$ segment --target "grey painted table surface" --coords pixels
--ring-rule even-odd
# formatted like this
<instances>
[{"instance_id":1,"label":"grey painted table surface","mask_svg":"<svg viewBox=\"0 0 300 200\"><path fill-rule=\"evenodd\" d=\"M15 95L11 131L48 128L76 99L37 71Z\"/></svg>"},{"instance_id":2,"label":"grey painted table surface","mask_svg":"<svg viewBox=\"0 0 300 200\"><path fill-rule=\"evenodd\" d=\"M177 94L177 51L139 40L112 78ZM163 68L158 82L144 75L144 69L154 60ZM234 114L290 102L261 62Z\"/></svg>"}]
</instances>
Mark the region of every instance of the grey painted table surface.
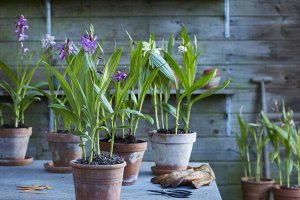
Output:
<instances>
[{"instance_id":1,"label":"grey painted table surface","mask_svg":"<svg viewBox=\"0 0 300 200\"><path fill-rule=\"evenodd\" d=\"M74 200L75 199L72 174L59 174L49 173L44 170L43 165L46 161L38 160L32 163L31 165L19 167L0 167L0 200L5 200ZM138 180L133 186L122 186L121 199L129 200L134 199L150 200L177 199L160 195L154 195L146 190L153 189L158 190L162 189L159 185L155 185L150 182L150 180L153 176L150 168L155 164L151 162L143 162L140 172ZM194 189L186 187L181 187L181 189L186 189L191 190L193 194L189 199L206 200L221 200L221 197L215 181L208 186L205 186L198 189ZM17 185L33 185L36 184L44 184L52 186L54 190L49 190L48 194L40 194L20 193L16 188ZM191 166L199 166L201 163L191 163Z\"/></svg>"}]
</instances>

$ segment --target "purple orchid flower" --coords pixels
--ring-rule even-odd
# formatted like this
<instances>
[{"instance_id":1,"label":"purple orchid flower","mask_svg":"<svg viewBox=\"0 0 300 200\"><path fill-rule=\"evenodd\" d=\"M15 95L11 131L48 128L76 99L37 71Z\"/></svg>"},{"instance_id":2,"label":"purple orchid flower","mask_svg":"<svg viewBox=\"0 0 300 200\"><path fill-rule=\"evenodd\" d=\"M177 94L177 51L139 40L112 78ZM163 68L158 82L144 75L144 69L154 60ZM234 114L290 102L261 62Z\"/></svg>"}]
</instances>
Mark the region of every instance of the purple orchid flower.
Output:
<instances>
[{"instance_id":1,"label":"purple orchid flower","mask_svg":"<svg viewBox=\"0 0 300 200\"><path fill-rule=\"evenodd\" d=\"M122 71L118 71L111 77L117 82L119 82L125 79L127 75L127 74L120 72Z\"/></svg>"},{"instance_id":2,"label":"purple orchid flower","mask_svg":"<svg viewBox=\"0 0 300 200\"><path fill-rule=\"evenodd\" d=\"M16 28L15 33L16 33L18 37L18 41L20 42L23 53L25 53L29 51L29 49L24 47L23 40L24 42L27 38L28 40L28 35L24 32L29 29L29 27L27 23L27 19L23 16L25 15L20 15L15 23Z\"/></svg>"},{"instance_id":3,"label":"purple orchid flower","mask_svg":"<svg viewBox=\"0 0 300 200\"><path fill-rule=\"evenodd\" d=\"M91 33L86 35L85 33L85 35L81 37L81 40L80 44L83 48L85 52L89 52L89 54L93 54L95 51L97 47L97 40L96 42L97 37L92 37Z\"/></svg>"},{"instance_id":4,"label":"purple orchid flower","mask_svg":"<svg viewBox=\"0 0 300 200\"><path fill-rule=\"evenodd\" d=\"M70 55L76 53L76 50L74 45L72 41L71 41L67 38L65 42L62 44L57 45L57 49L59 50L59 55L62 60L64 60L65 57Z\"/></svg>"},{"instance_id":5,"label":"purple orchid flower","mask_svg":"<svg viewBox=\"0 0 300 200\"><path fill-rule=\"evenodd\" d=\"M16 24L16 28L15 32L16 32L18 37L18 41L23 41L28 38L28 35L24 32L29 29L29 27L27 23L27 19L23 16L25 15L20 15L19 17L18 15L18 20L14 23Z\"/></svg>"}]
</instances>

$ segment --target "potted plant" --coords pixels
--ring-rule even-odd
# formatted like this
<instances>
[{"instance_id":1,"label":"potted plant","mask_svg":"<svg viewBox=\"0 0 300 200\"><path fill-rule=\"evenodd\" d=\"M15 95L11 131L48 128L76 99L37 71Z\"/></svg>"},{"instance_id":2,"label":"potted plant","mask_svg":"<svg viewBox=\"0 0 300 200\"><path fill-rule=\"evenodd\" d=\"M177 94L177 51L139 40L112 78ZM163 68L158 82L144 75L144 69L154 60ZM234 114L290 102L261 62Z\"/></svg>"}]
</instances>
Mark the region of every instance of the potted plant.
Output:
<instances>
[{"instance_id":1,"label":"potted plant","mask_svg":"<svg viewBox=\"0 0 300 200\"><path fill-rule=\"evenodd\" d=\"M278 168L278 172L279 184L274 185L272 189L273 195L275 200L295 200L300 198L300 158L300 131L296 127L293 118L293 112L290 108L287 112L283 103L279 126L278 123L271 122L265 113L261 112L263 122L267 130L274 150L271 154L270 158L274 161L275 160ZM297 169L297 184L291 184L291 177L293 169ZM282 169L281 165L283 159L284 171L286 180L283 183L282 176ZM284 152L284 156L281 156L280 147L283 146Z\"/></svg>"},{"instance_id":2,"label":"potted plant","mask_svg":"<svg viewBox=\"0 0 300 200\"><path fill-rule=\"evenodd\" d=\"M79 136L71 134L70 133L71 130L70 121L57 113L53 110L53 118L54 130L49 130L46 136L48 141L49 147L52 153L52 158L53 162L46 162L44 165L45 169L50 172L61 173L71 173L72 169L70 165L70 161L78 159L82 157L82 151L80 147L80 140ZM52 74L49 69L51 64L51 59L52 49L55 44L54 40L54 36L46 34L46 37L42 41L43 46L45 53L49 55L50 59L44 61L46 75L48 83L49 91L48 93L45 93L51 103L56 104L60 104L60 102L64 102L65 100L64 96L60 94L60 86L56 78ZM72 43L68 44L68 40L66 40L65 43L58 46L59 54L66 48L70 47L70 54L75 53L74 50L72 51L73 45ZM60 125L59 121L62 121L63 129L59 129ZM70 60L66 60L68 65L72 65L72 63L68 62ZM63 61L65 57L61 57Z\"/></svg>"},{"instance_id":3,"label":"potted plant","mask_svg":"<svg viewBox=\"0 0 300 200\"><path fill-rule=\"evenodd\" d=\"M45 85L44 82L31 83L32 78L36 70L44 59L40 59L33 67L30 67L33 55L28 53L29 49L25 47L23 42L28 38L27 31L29 27L27 19L21 14L16 22L16 32L20 46L18 54L18 60L16 70L14 70L4 63L0 61L0 68L7 79L0 79L0 88L4 90L10 98L12 102L1 102L1 106L0 108L9 110L11 114L11 121L4 125L1 119L0 138L0 165L22 165L30 163L33 159L32 157L25 157L29 139L32 133L32 127L29 127L24 124L24 114L27 108L34 102L40 100L42 94L36 89ZM25 62L26 58L28 62Z\"/></svg>"},{"instance_id":4,"label":"potted plant","mask_svg":"<svg viewBox=\"0 0 300 200\"><path fill-rule=\"evenodd\" d=\"M175 86L176 100L176 105L172 105L168 102L171 88L167 80L165 84L161 85L164 89L161 89L165 95L161 97L157 98L157 94L156 90L159 86L153 88L153 97L156 126L159 122L164 122L166 128L162 129L157 126L157 130L149 132L149 136L154 154L154 159L156 166L152 166L152 170L157 173L167 173L174 170L182 170L187 169L187 167L191 153L193 144L196 140L196 132L190 130L189 121L190 123L191 110L194 103L200 100L212 95L216 92L226 87L230 81L228 80L221 85L217 87L207 90L203 93L198 95L193 95L193 92L207 84L211 78L215 76L216 70L212 71L196 80L196 75L198 64L198 60L200 53L197 46L197 41L196 36L193 42L191 41L185 27L183 27L181 33L181 44L178 49L182 56L183 67L179 66L169 53L172 46L172 39L170 40L167 50L163 50L164 59L173 70L178 80L172 80ZM168 117L162 117L167 115L167 114L175 117L175 121L174 128L169 128ZM158 119L160 115L156 115L158 110L167 113L161 114L161 120ZM181 120L184 126L179 126L180 120Z\"/></svg>"},{"instance_id":5,"label":"potted plant","mask_svg":"<svg viewBox=\"0 0 300 200\"><path fill-rule=\"evenodd\" d=\"M116 200L120 199L120 194L123 176L123 172L126 162L119 157L113 154L113 149L116 131L115 123L108 125L107 121L113 122L118 115L123 113L143 116L140 112L124 108L113 108L112 103L107 99L106 94L113 75L115 74L122 53L122 49L115 49L106 62L101 73L98 73L97 67L98 63L98 55L102 48L96 39L92 25L89 33L88 31L81 39L80 48L76 48L75 54L68 54L69 47L63 48L61 54L65 55L66 59L70 59L68 67L63 75L58 72L55 68L49 67L50 72L54 74L60 84L65 96L65 102L61 102L50 105L50 107L66 119L70 120L72 129L71 133L79 136L81 141L80 145L82 148L83 155L82 159L71 161L76 197L76 199L93 199ZM99 140L100 138L100 131L104 131L112 135L109 153L101 153ZM64 80L66 75L68 80Z\"/></svg>"},{"instance_id":6,"label":"potted plant","mask_svg":"<svg viewBox=\"0 0 300 200\"><path fill-rule=\"evenodd\" d=\"M261 178L261 169L262 163L261 163L263 147L268 142L268 137L264 136L264 127L260 124L248 124L242 119L240 115L238 115L238 121L240 129L240 134L236 134L236 141L238 145L240 154L244 167L244 177L241 178L242 192L243 196L243 200L269 200L270 194L271 189L274 183L274 180L266 178ZM252 176L252 167L250 157L250 150L251 148L250 141L251 138L254 142L256 154L255 177Z\"/></svg>"},{"instance_id":7,"label":"potted plant","mask_svg":"<svg viewBox=\"0 0 300 200\"><path fill-rule=\"evenodd\" d=\"M158 52L154 40L154 35L152 34L148 42L140 42L134 43L130 36L130 69L127 75L119 71L113 76L115 86L115 90L110 101L114 103L114 109L125 108L142 112L145 97L158 73L164 73L172 79L175 79L173 72L166 62ZM120 135L117 135L114 146L114 152L125 160L127 164L124 170L123 185L132 185L137 179L144 152L147 148L147 142L136 138L136 134L138 129L139 120L141 119L141 115L136 115L124 113L119 115L119 121L122 126L118 126L121 130ZM109 133L107 138L101 141L101 145L106 152L111 145L110 142L112 136ZM153 124L153 119L147 115L143 115L145 120ZM117 123L116 119L113 124Z\"/></svg>"}]
</instances>

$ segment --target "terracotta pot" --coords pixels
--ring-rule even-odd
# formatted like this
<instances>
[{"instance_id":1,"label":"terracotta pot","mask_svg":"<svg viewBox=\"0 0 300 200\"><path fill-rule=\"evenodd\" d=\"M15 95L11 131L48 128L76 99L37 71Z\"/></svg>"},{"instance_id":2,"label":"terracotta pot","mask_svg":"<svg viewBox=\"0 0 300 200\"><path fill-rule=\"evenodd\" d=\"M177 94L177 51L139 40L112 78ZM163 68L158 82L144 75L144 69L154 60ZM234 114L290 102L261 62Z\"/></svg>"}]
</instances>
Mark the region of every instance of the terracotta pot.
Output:
<instances>
[{"instance_id":1,"label":"terracotta pot","mask_svg":"<svg viewBox=\"0 0 300 200\"><path fill-rule=\"evenodd\" d=\"M114 154L118 155L119 156L125 160L127 164L124 170L123 181L122 185L130 185L134 184L137 179L139 171L142 161L144 153L147 148L147 143L146 141L138 140L138 143L130 144L124 144L114 143ZM109 152L110 148L110 143L106 142L100 142L101 149L106 152Z\"/></svg>"},{"instance_id":2,"label":"terracotta pot","mask_svg":"<svg viewBox=\"0 0 300 200\"><path fill-rule=\"evenodd\" d=\"M243 200L269 200L270 196L271 189L274 183L274 180L270 179L261 179L261 182L256 182L254 178L249 179L248 177L242 177L241 180L242 190Z\"/></svg>"},{"instance_id":3,"label":"terracotta pot","mask_svg":"<svg viewBox=\"0 0 300 200\"><path fill-rule=\"evenodd\" d=\"M215 76L216 77L211 78L211 79L204 87L204 89L210 89L216 87L220 84L221 77L221 73L219 69L218 68ZM209 73L215 69L207 69L203 71L203 75L205 75Z\"/></svg>"},{"instance_id":4,"label":"terracotta pot","mask_svg":"<svg viewBox=\"0 0 300 200\"><path fill-rule=\"evenodd\" d=\"M0 128L0 159L11 160L24 160L25 158L26 153L29 140L30 137L32 133L32 127L27 127L29 128Z\"/></svg>"},{"instance_id":5,"label":"terracotta pot","mask_svg":"<svg viewBox=\"0 0 300 200\"><path fill-rule=\"evenodd\" d=\"M154 156L154 159L157 169L179 170L183 170L187 169L193 145L196 140L196 132L185 134L160 134L155 131L151 131L149 134L150 139Z\"/></svg>"},{"instance_id":6,"label":"terracotta pot","mask_svg":"<svg viewBox=\"0 0 300 200\"><path fill-rule=\"evenodd\" d=\"M275 185L274 187L273 185L272 192L275 200L299 200L300 198L300 188L281 188L279 185Z\"/></svg>"},{"instance_id":7,"label":"terracotta pot","mask_svg":"<svg viewBox=\"0 0 300 200\"><path fill-rule=\"evenodd\" d=\"M52 158L54 166L59 167L65 167L70 166L70 161L80 159L82 155L82 150L80 146L79 147L80 142L80 138L77 136L71 134L55 133L47 133L47 139L50 149L52 153Z\"/></svg>"},{"instance_id":8,"label":"terracotta pot","mask_svg":"<svg viewBox=\"0 0 300 200\"><path fill-rule=\"evenodd\" d=\"M120 164L112 165L89 165L77 164L73 159L70 163L72 169L76 198L76 200L119 200L120 198L121 189L123 176L124 167L126 166L126 161Z\"/></svg>"}]
</instances>

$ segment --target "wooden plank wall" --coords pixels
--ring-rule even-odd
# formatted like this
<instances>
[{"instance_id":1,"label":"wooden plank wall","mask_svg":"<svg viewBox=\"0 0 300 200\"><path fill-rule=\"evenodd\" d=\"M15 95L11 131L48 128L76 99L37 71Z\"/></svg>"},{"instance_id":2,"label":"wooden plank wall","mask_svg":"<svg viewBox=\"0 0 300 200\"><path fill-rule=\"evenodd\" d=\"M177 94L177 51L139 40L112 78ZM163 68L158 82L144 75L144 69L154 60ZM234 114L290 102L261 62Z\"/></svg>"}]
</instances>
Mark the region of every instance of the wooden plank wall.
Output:
<instances>
[{"instance_id":1,"label":"wooden plank wall","mask_svg":"<svg viewBox=\"0 0 300 200\"><path fill-rule=\"evenodd\" d=\"M186 25L191 35L197 35L202 53L199 62L200 69L199 74L201 74L203 69L214 66L222 69L223 79L229 77L233 80L229 87L235 91L232 101L232 129L229 136L225 135L225 96L219 95L198 103L193 110L192 117L192 128L198 132L198 138L193 150L191 160L209 162L216 172L217 180L223 199L234 200L241 199L239 178L242 174L242 169L233 135L237 130L236 116L241 105L248 120L255 120L260 108L258 86L249 81L252 77L263 76L270 76L274 79L267 87L267 99L269 111L272 111L271 106L274 99L281 101L282 99L298 113L300 108L299 99L300 73L300 2L296 0L230 0L230 38L224 39L224 0L189 0L185 1L175 0L108 0L99 1L93 0L82 1L52 0L52 32L59 43L67 36L77 42L84 31L92 23L99 38L106 38L104 49L107 53L111 52L115 44L125 47L121 65L128 65L128 40L125 30L129 32L135 40L146 39L151 32L155 32L157 41L167 38L170 33L175 33L177 40L182 24ZM17 16L22 13L30 20L30 38L27 44L30 49L39 52L41 38L45 33L45 14L44 1L32 0L23 1L11 0L2 0L0 10L0 59L14 67L16 62L15 57L17 50L16 36L13 32L13 24ZM43 101L36 103L27 113L27 123L33 126L34 130L30 143L28 153L38 159L49 159L50 156L44 134L48 128L48 117L47 102L44 98ZM142 122L140 129L140 138L146 138L146 132L154 128ZM45 75L41 67L34 79L43 79ZM151 149L145 154L145 160L151 160ZM145 112L152 112L151 107L148 103L145 107ZM57 58L57 66L61 62Z\"/></svg>"}]
</instances>

